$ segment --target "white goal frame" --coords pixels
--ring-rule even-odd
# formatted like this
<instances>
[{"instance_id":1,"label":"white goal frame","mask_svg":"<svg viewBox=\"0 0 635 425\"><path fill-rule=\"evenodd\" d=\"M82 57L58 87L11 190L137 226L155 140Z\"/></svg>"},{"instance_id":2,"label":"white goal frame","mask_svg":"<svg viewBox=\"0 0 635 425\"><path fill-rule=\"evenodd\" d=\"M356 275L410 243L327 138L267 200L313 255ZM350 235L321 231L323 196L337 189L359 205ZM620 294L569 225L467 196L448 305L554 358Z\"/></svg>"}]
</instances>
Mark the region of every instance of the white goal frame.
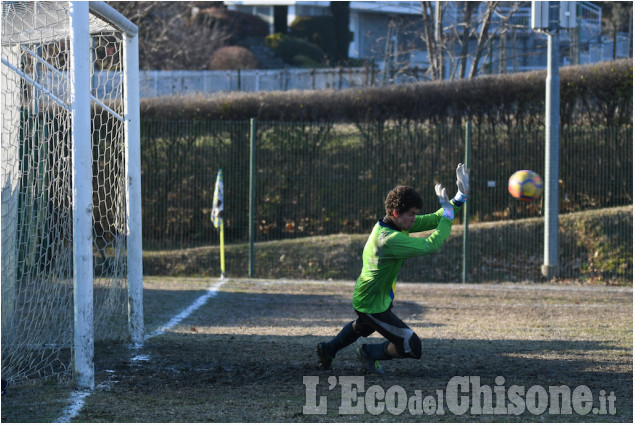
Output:
<instances>
[{"instance_id":1,"label":"white goal frame","mask_svg":"<svg viewBox=\"0 0 635 425\"><path fill-rule=\"evenodd\" d=\"M67 78L70 93L61 96L44 87L21 70L12 51L29 49L12 45L5 48L5 19L12 19L13 15L6 14L3 6L2 74L3 84L7 84L5 73L20 84L29 84L50 102L55 102L70 113L72 158L72 244L73 338L71 350L74 379L80 388L94 388L94 292L93 187L93 172L91 114L91 105L97 104L122 123L125 140L125 248L127 280L128 337L132 344L142 345L144 338L143 312L141 199L138 35L136 26L105 2L68 1L63 3L67 9L67 20L69 35L62 43L70 43L68 73L57 71L40 58L39 66L48 66L60 79ZM89 24L95 18L110 25L123 35L123 64L121 68L123 93L123 114L118 113L91 93L91 34ZM2 295L7 294L5 287L14 284L17 259L15 244L10 238L17 219L12 216L18 202L11 199L16 191L11 175L16 173L16 166L4 166L17 153L10 151L5 127L15 126L15 116L20 114L13 111L13 123L8 123L7 104L18 95L6 93L6 87L2 87L3 137L2 160ZM34 20L22 24L26 35L39 21ZM3 322L5 318L5 303L3 299ZM16 138L17 130L11 137Z\"/></svg>"}]
</instances>

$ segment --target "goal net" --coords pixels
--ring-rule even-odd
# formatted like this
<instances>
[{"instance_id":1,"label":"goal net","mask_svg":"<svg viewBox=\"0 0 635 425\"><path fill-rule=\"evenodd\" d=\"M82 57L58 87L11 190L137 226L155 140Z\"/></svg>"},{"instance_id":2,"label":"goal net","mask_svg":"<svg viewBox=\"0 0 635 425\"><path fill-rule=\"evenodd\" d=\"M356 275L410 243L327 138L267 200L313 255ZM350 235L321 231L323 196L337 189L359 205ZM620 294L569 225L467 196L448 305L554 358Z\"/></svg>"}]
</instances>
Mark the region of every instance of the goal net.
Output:
<instances>
[{"instance_id":1,"label":"goal net","mask_svg":"<svg viewBox=\"0 0 635 425\"><path fill-rule=\"evenodd\" d=\"M42 377L74 375L80 386L94 387L93 344L117 341L142 342L141 283L141 249L138 112L138 70L136 27L103 2L2 1L2 54L1 77L2 89L1 206L2 294L2 378L10 382Z\"/></svg>"}]
</instances>

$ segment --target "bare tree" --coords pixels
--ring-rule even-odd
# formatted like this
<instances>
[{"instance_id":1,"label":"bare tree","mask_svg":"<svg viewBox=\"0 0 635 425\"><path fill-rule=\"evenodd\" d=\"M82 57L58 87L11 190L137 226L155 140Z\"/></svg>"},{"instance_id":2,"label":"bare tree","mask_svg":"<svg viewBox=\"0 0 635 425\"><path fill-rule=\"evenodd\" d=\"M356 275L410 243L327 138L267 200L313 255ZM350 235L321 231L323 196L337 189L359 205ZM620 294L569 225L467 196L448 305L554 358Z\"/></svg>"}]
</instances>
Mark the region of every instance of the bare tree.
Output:
<instances>
[{"instance_id":1,"label":"bare tree","mask_svg":"<svg viewBox=\"0 0 635 425\"><path fill-rule=\"evenodd\" d=\"M206 69L213 53L217 49L224 46L230 37L229 32L219 24L218 20L211 19L210 15L198 13L201 7L210 7L219 2L181 2L145 1L128 1L124 2L107 2L139 27L139 38L140 68L158 70L191 69L189 70Z\"/></svg>"},{"instance_id":2,"label":"bare tree","mask_svg":"<svg viewBox=\"0 0 635 425\"><path fill-rule=\"evenodd\" d=\"M487 48L497 34L494 32L490 33L490 24L495 10L499 2L495 1L487 1L485 11L478 33L476 47L474 54L474 59L467 79L471 79L476 75L479 68L480 61L486 48ZM505 27L501 24L498 32L499 34L505 31Z\"/></svg>"},{"instance_id":3,"label":"bare tree","mask_svg":"<svg viewBox=\"0 0 635 425\"><path fill-rule=\"evenodd\" d=\"M428 79L439 79L474 78L482 70L482 61L497 40L514 27L510 23L515 13L520 8L520 2L505 2L497 1L475 2L470 1L462 2L462 8L454 11L458 18L447 25L443 25L444 17L447 13L449 2L422 1L422 17L423 27L420 32L420 36L424 43L429 58Z\"/></svg>"},{"instance_id":4,"label":"bare tree","mask_svg":"<svg viewBox=\"0 0 635 425\"><path fill-rule=\"evenodd\" d=\"M459 58L460 68L459 75L462 76L466 75L468 52L469 43L465 41L470 39L471 26L467 23L470 23L472 19L472 16L479 4L477 2L469 1L464 2L464 19L463 32L461 37L456 38L464 42L461 43L461 50Z\"/></svg>"},{"instance_id":5,"label":"bare tree","mask_svg":"<svg viewBox=\"0 0 635 425\"><path fill-rule=\"evenodd\" d=\"M427 1L422 1L422 17L424 26L422 35L428 54L429 62L428 75L432 80L443 79L442 67L443 55L441 48L443 44L442 36L443 32L438 30L438 26L442 21L444 8L440 7L439 2ZM434 6L439 6L438 8Z\"/></svg>"}]
</instances>

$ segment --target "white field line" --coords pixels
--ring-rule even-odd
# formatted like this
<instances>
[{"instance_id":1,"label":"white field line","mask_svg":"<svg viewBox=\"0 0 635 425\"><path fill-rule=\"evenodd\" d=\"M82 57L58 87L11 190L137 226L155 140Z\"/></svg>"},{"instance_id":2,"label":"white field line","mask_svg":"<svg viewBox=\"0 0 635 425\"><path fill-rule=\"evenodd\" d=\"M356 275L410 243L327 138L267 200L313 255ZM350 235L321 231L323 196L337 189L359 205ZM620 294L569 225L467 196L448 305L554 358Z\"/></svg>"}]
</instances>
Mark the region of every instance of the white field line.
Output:
<instances>
[{"instance_id":1,"label":"white field line","mask_svg":"<svg viewBox=\"0 0 635 425\"><path fill-rule=\"evenodd\" d=\"M146 341L151 338L161 335L166 331L175 326L188 317L195 311L206 303L210 299L216 296L220 288L227 280L223 278L208 288L206 293L200 297L188 307L165 324L150 334L145 336L144 340ZM69 405L64 411L62 416L55 421L55 423L70 423L73 418L78 415L84 405L85 399L93 392L87 389L74 391L69 398ZM135 350L135 354L131 361L142 361L149 360L149 357L141 354ZM142 347L135 347L138 349Z\"/></svg>"},{"instance_id":2,"label":"white field line","mask_svg":"<svg viewBox=\"0 0 635 425\"><path fill-rule=\"evenodd\" d=\"M205 294L200 297L188 307L165 324L150 334L145 336L144 340L148 340L162 334L166 331L172 328L191 315L195 311L207 302L211 298L217 295L219 289L226 281L225 279L221 279L209 288Z\"/></svg>"},{"instance_id":3,"label":"white field line","mask_svg":"<svg viewBox=\"0 0 635 425\"><path fill-rule=\"evenodd\" d=\"M91 394L91 390L78 390L71 393L69 402L71 403L65 410L62 416L55 421L55 423L70 423L73 418L77 415L82 408L84 404L86 398Z\"/></svg>"}]
</instances>

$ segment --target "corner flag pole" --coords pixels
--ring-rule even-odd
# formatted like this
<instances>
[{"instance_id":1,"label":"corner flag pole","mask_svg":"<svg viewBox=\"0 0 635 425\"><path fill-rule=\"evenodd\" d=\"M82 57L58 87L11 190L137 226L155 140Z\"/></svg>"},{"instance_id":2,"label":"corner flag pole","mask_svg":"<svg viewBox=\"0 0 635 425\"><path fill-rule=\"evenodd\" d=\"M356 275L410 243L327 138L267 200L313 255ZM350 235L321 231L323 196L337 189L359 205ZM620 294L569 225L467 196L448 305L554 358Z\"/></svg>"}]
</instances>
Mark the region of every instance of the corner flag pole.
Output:
<instances>
[{"instance_id":1,"label":"corner flag pole","mask_svg":"<svg viewBox=\"0 0 635 425\"><path fill-rule=\"evenodd\" d=\"M220 254L221 274L221 278L225 279L225 269L224 236L224 221L221 217L220 222Z\"/></svg>"},{"instance_id":2,"label":"corner flag pole","mask_svg":"<svg viewBox=\"0 0 635 425\"><path fill-rule=\"evenodd\" d=\"M224 193L223 186L222 170L219 168L213 198L213 206L211 214L211 220L215 228L220 228L220 254L221 278L225 279L225 266L224 243L224 223L223 214L224 206L223 197Z\"/></svg>"}]
</instances>

